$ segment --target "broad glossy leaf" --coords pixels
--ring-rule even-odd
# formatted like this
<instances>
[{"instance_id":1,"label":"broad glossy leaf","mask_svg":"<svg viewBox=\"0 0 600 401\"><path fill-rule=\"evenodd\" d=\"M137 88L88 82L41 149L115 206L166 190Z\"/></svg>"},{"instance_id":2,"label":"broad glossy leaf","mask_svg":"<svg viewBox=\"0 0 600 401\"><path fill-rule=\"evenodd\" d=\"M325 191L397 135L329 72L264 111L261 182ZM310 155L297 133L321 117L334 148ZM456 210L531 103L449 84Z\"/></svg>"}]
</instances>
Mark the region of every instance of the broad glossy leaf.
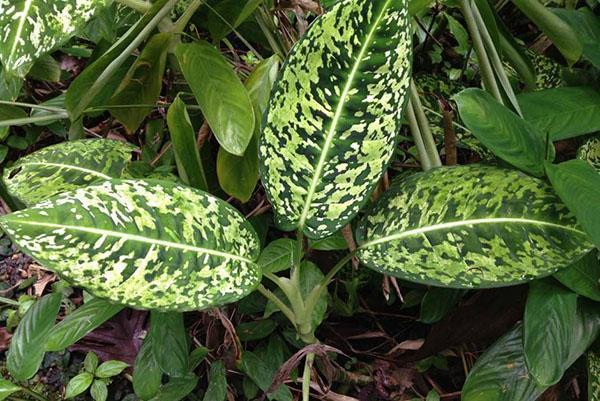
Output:
<instances>
[{"instance_id":1,"label":"broad glossy leaf","mask_svg":"<svg viewBox=\"0 0 600 401\"><path fill-rule=\"evenodd\" d=\"M347 224L355 216L366 201L384 171L395 148L410 79L412 45L407 0L344 0L335 4L329 12L318 18L292 50L272 94L269 110L265 118L259 150L261 177L275 212L277 225L287 232L298 228L312 238L321 238L331 235Z\"/></svg>"},{"instance_id":2,"label":"broad glossy leaf","mask_svg":"<svg viewBox=\"0 0 600 401\"><path fill-rule=\"evenodd\" d=\"M590 351L587 355L588 373L588 401L600 401L600 353Z\"/></svg>"},{"instance_id":3,"label":"broad glossy leaf","mask_svg":"<svg viewBox=\"0 0 600 401\"><path fill-rule=\"evenodd\" d=\"M38 59L32 66L27 77L42 81L55 82L59 82L61 75L61 70L60 63L54 59L51 55L45 54Z\"/></svg>"},{"instance_id":4,"label":"broad glossy leaf","mask_svg":"<svg viewBox=\"0 0 600 401\"><path fill-rule=\"evenodd\" d=\"M271 386L278 365L270 364L266 361L260 358L255 352L245 351L242 356L241 369L262 391L266 392ZM266 395L269 400L286 401L292 401L293 397L289 389L286 385L282 385L274 391Z\"/></svg>"},{"instance_id":5,"label":"broad glossy leaf","mask_svg":"<svg viewBox=\"0 0 600 401\"><path fill-rule=\"evenodd\" d=\"M110 100L109 105L154 105L158 99L162 86L162 80L165 69L167 55L173 36L169 31L152 36L120 84L115 94ZM129 133L136 131L146 116L154 109L151 107L122 107L110 109L111 114L124 125Z\"/></svg>"},{"instance_id":6,"label":"broad glossy leaf","mask_svg":"<svg viewBox=\"0 0 600 401\"><path fill-rule=\"evenodd\" d=\"M457 104L462 120L472 133L476 137L489 149L502 159L520 169L536 176L543 176L544 172L543 165L545 158L545 140L531 125L522 119L516 114L493 98L488 92L475 88L471 88L462 91L453 97Z\"/></svg>"},{"instance_id":7,"label":"broad glossy leaf","mask_svg":"<svg viewBox=\"0 0 600 401\"><path fill-rule=\"evenodd\" d=\"M260 127L263 114L267 107L270 93L279 69L279 58L275 55L259 64L247 79L245 85L254 108L255 118L255 132L243 156L237 156L228 152L223 147L219 148L217 159L217 174L220 186L226 193L244 202L249 200L255 188L259 178L258 145L260 134Z\"/></svg>"},{"instance_id":8,"label":"broad glossy leaf","mask_svg":"<svg viewBox=\"0 0 600 401\"><path fill-rule=\"evenodd\" d=\"M524 318L523 332L524 354L528 370L536 382L544 386L550 386L559 381L568 366L564 366L569 356L573 333L572 329L576 323L577 305L577 295L554 281L535 280L530 284Z\"/></svg>"},{"instance_id":9,"label":"broad glossy leaf","mask_svg":"<svg viewBox=\"0 0 600 401\"><path fill-rule=\"evenodd\" d=\"M150 401L179 401L183 399L194 390L198 382L198 377L193 373L184 377L178 378L171 378L168 383L161 386L157 394Z\"/></svg>"},{"instance_id":10,"label":"broad glossy leaf","mask_svg":"<svg viewBox=\"0 0 600 401\"><path fill-rule=\"evenodd\" d=\"M461 401L534 401L545 391L546 387L535 383L529 374L524 360L523 353L522 326L517 326L498 340L479 357L469 374L462 390Z\"/></svg>"},{"instance_id":11,"label":"broad glossy leaf","mask_svg":"<svg viewBox=\"0 0 600 401\"><path fill-rule=\"evenodd\" d=\"M44 148L18 160L14 165L5 169L3 179L9 193L27 205L32 205L48 198L53 195L104 180L121 177L127 165L131 160L132 152L136 149L133 145L119 141L102 139L92 139L66 142Z\"/></svg>"},{"instance_id":12,"label":"broad glossy leaf","mask_svg":"<svg viewBox=\"0 0 600 401\"><path fill-rule=\"evenodd\" d=\"M150 335L152 339L152 349L156 360L162 371L172 377L183 377L188 373L189 357L189 346L183 320L183 314L175 312L163 313L155 311L151 311L151 318Z\"/></svg>"},{"instance_id":13,"label":"broad glossy leaf","mask_svg":"<svg viewBox=\"0 0 600 401\"><path fill-rule=\"evenodd\" d=\"M122 305L115 304L99 298L94 298L68 315L59 323L50 330L45 341L45 351L60 351L65 349L79 340L123 309Z\"/></svg>"},{"instance_id":14,"label":"broad glossy leaf","mask_svg":"<svg viewBox=\"0 0 600 401\"><path fill-rule=\"evenodd\" d=\"M412 175L394 184L381 198L360 223L357 232L359 247L357 255L362 262L375 270L411 281L456 288L505 286L552 274L586 254L592 246L584 232L579 229L574 218L547 183L514 170L478 165L447 167Z\"/></svg>"},{"instance_id":15,"label":"broad glossy leaf","mask_svg":"<svg viewBox=\"0 0 600 401\"><path fill-rule=\"evenodd\" d=\"M33 304L25 314L19 324L12 338L7 359L7 366L9 371L14 378L18 380L27 380L34 376L41 364L45 353L44 346L44 341L58 314L62 298L62 293L58 292L46 295Z\"/></svg>"},{"instance_id":16,"label":"broad glossy leaf","mask_svg":"<svg viewBox=\"0 0 600 401\"><path fill-rule=\"evenodd\" d=\"M584 6L576 10L572 9L566 9L556 8L551 10L568 24L569 24L576 33L583 45L583 57L590 61L596 68L600 68L600 46L597 45L600 43L600 18L592 12L592 10Z\"/></svg>"},{"instance_id":17,"label":"broad glossy leaf","mask_svg":"<svg viewBox=\"0 0 600 401\"><path fill-rule=\"evenodd\" d=\"M133 386L135 394L142 400L148 400L155 396L159 391L161 384L162 372L154 355L153 351L152 338L146 337L136 357L133 373Z\"/></svg>"},{"instance_id":18,"label":"broad glossy leaf","mask_svg":"<svg viewBox=\"0 0 600 401\"><path fill-rule=\"evenodd\" d=\"M272 334L278 325L274 320L266 319L260 320L255 320L248 322L243 322L236 326L236 332L240 341L253 341L260 340L267 337Z\"/></svg>"},{"instance_id":19,"label":"broad glossy leaf","mask_svg":"<svg viewBox=\"0 0 600 401\"><path fill-rule=\"evenodd\" d=\"M114 180L68 192L40 203L31 208L0 218L0 226L22 250L47 267L65 277L72 283L85 288L96 295L127 306L168 311L180 311L201 309L236 301L251 292L260 280L260 272L255 264L259 251L259 240L251 225L238 212L225 202L203 192L170 182L131 180Z\"/></svg>"},{"instance_id":20,"label":"broad glossy leaf","mask_svg":"<svg viewBox=\"0 0 600 401\"><path fill-rule=\"evenodd\" d=\"M274 273L288 269L295 263L298 257L298 246L296 241L288 238L282 238L274 241L265 247L258 260L258 263L263 273Z\"/></svg>"},{"instance_id":21,"label":"broad glossy leaf","mask_svg":"<svg viewBox=\"0 0 600 401\"><path fill-rule=\"evenodd\" d=\"M600 303L600 255L594 250L568 267L557 272L554 277L564 285L573 291L581 295L596 301Z\"/></svg>"},{"instance_id":22,"label":"broad glossy leaf","mask_svg":"<svg viewBox=\"0 0 600 401\"><path fill-rule=\"evenodd\" d=\"M15 384L8 380L2 379L0 379L0 401L4 400L12 394L21 390L21 387Z\"/></svg>"},{"instance_id":23,"label":"broad glossy leaf","mask_svg":"<svg viewBox=\"0 0 600 401\"><path fill-rule=\"evenodd\" d=\"M95 11L109 3L105 0L58 0L52 1L30 0L4 0L0 6L0 56L0 62L6 71L23 77L36 59L64 43L81 28L94 15Z\"/></svg>"},{"instance_id":24,"label":"broad glossy leaf","mask_svg":"<svg viewBox=\"0 0 600 401\"><path fill-rule=\"evenodd\" d=\"M587 233L596 247L600 248L600 174L586 162L582 160L573 160L556 165L546 163L546 171L551 182L556 192L562 200L576 216L578 221Z\"/></svg>"},{"instance_id":25,"label":"broad glossy leaf","mask_svg":"<svg viewBox=\"0 0 600 401\"><path fill-rule=\"evenodd\" d=\"M167 115L167 122L169 129L170 135L179 175L185 183L195 188L207 191L208 187L202 162L196 140L195 132L186 109L186 105L178 95L169 108Z\"/></svg>"},{"instance_id":26,"label":"broad glossy leaf","mask_svg":"<svg viewBox=\"0 0 600 401\"><path fill-rule=\"evenodd\" d=\"M239 156L243 155L254 133L255 121L254 111L248 92L222 54L212 45L204 41L199 41L188 44L181 44L176 47L175 52L184 76L190 87L202 111L203 115L221 146L231 153Z\"/></svg>"},{"instance_id":27,"label":"broad glossy leaf","mask_svg":"<svg viewBox=\"0 0 600 401\"><path fill-rule=\"evenodd\" d=\"M548 133L551 140L557 141L593 132L600 130L600 92L593 88L579 87L561 87L519 94L517 98L525 119L535 127L543 134Z\"/></svg>"},{"instance_id":28,"label":"broad glossy leaf","mask_svg":"<svg viewBox=\"0 0 600 401\"><path fill-rule=\"evenodd\" d=\"M223 362L219 360L214 362L211 366L209 376L209 382L208 387L204 395L203 400L206 401L225 401L227 396L227 387L226 370Z\"/></svg>"},{"instance_id":29,"label":"broad glossy leaf","mask_svg":"<svg viewBox=\"0 0 600 401\"><path fill-rule=\"evenodd\" d=\"M586 161L600 173L600 136L596 137L590 138L578 149L577 157L581 159Z\"/></svg>"},{"instance_id":30,"label":"broad glossy leaf","mask_svg":"<svg viewBox=\"0 0 600 401\"><path fill-rule=\"evenodd\" d=\"M464 291L450 288L445 288L431 287L422 299L419 322L420 321L427 324L431 324L441 320L449 311L453 309L464 294Z\"/></svg>"}]
</instances>

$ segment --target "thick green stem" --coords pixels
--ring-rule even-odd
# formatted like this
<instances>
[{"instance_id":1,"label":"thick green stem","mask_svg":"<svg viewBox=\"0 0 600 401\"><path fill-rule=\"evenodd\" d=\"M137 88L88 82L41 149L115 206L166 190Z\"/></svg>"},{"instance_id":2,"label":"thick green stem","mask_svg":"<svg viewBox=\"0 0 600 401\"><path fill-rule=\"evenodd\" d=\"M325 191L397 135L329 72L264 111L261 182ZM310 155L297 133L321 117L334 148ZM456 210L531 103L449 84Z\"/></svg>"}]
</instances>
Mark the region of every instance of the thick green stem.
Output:
<instances>
[{"instance_id":1,"label":"thick green stem","mask_svg":"<svg viewBox=\"0 0 600 401\"><path fill-rule=\"evenodd\" d=\"M205 0L193 0L188 6L184 12L174 24L172 28L172 31L177 33L181 31L182 33L189 21L200 6L205 3Z\"/></svg>"},{"instance_id":2,"label":"thick green stem","mask_svg":"<svg viewBox=\"0 0 600 401\"><path fill-rule=\"evenodd\" d=\"M145 13L146 12L150 9L152 5L149 1L141 0L117 0L117 3L118 2L137 11L141 13Z\"/></svg>"},{"instance_id":3,"label":"thick green stem","mask_svg":"<svg viewBox=\"0 0 600 401\"><path fill-rule=\"evenodd\" d=\"M42 401L49 401L46 397L39 393L24 387L22 387L21 390L22 391L27 394L31 396L37 400Z\"/></svg>"},{"instance_id":4,"label":"thick green stem","mask_svg":"<svg viewBox=\"0 0 600 401\"><path fill-rule=\"evenodd\" d=\"M442 166L442 164L432 132L427 118L420 100L416 85L411 78L410 91L410 99L417 122L419 126L422 140L429 159L433 167L437 167Z\"/></svg>"},{"instance_id":5,"label":"thick green stem","mask_svg":"<svg viewBox=\"0 0 600 401\"><path fill-rule=\"evenodd\" d=\"M422 168L426 171L431 169L433 167L433 163L429 158L422 136L412 103L410 100L407 107L407 116L411 133L416 146Z\"/></svg>"},{"instance_id":6,"label":"thick green stem","mask_svg":"<svg viewBox=\"0 0 600 401\"><path fill-rule=\"evenodd\" d=\"M470 5L469 0L460 0L461 6L468 30L472 39L474 48L479 62L480 72L484 88L492 94L499 102L504 103L497 83L494 74L490 61L486 52L482 38L478 29L477 24Z\"/></svg>"},{"instance_id":7,"label":"thick green stem","mask_svg":"<svg viewBox=\"0 0 600 401\"><path fill-rule=\"evenodd\" d=\"M281 300L273 293L261 284L258 288L258 291L269 300L273 302L290 321L294 324L296 319L294 314L292 310Z\"/></svg>"},{"instance_id":8,"label":"thick green stem","mask_svg":"<svg viewBox=\"0 0 600 401\"><path fill-rule=\"evenodd\" d=\"M309 401L310 393L311 373L315 357L315 354L311 352L306 355L304 368L302 380L302 401Z\"/></svg>"}]
</instances>

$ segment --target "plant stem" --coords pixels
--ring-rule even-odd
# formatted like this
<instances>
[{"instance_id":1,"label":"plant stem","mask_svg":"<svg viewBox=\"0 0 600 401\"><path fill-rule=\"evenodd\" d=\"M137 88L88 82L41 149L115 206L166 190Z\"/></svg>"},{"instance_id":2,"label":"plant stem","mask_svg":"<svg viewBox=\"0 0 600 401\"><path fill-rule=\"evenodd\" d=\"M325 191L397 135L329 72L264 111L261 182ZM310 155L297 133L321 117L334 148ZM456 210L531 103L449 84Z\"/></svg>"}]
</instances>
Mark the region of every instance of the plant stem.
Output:
<instances>
[{"instance_id":1,"label":"plant stem","mask_svg":"<svg viewBox=\"0 0 600 401\"><path fill-rule=\"evenodd\" d=\"M70 119L66 112L56 113L56 114L31 117L19 118L0 121L0 127L18 126L23 125L34 123L48 122L50 121Z\"/></svg>"},{"instance_id":2,"label":"plant stem","mask_svg":"<svg viewBox=\"0 0 600 401\"><path fill-rule=\"evenodd\" d=\"M427 118L420 100L416 85L411 78L410 89L410 98L414 113L420 128L421 136L429 159L433 167L437 167L442 166L442 164L432 132Z\"/></svg>"},{"instance_id":3,"label":"plant stem","mask_svg":"<svg viewBox=\"0 0 600 401\"><path fill-rule=\"evenodd\" d=\"M171 31L174 32L183 32L183 31L191 18L200 6L205 3L205 0L193 0L187 7L183 14L179 18L173 25Z\"/></svg>"},{"instance_id":4,"label":"plant stem","mask_svg":"<svg viewBox=\"0 0 600 401\"><path fill-rule=\"evenodd\" d=\"M430 170L433 166L433 164L429 157L423 141L422 135L417 120L413 106L412 101L408 101L407 114L410 130L414 140L417 150L422 168L424 171Z\"/></svg>"},{"instance_id":5,"label":"plant stem","mask_svg":"<svg viewBox=\"0 0 600 401\"><path fill-rule=\"evenodd\" d=\"M11 305L15 306L19 306L19 302L16 301L8 298L2 297L0 295L0 302Z\"/></svg>"},{"instance_id":6,"label":"plant stem","mask_svg":"<svg viewBox=\"0 0 600 401\"><path fill-rule=\"evenodd\" d=\"M499 102L503 104L503 100L490 63L482 38L478 29L474 15L470 5L469 0L460 0L461 6L468 30L472 39L474 48L480 65L480 71L484 88L492 94Z\"/></svg>"},{"instance_id":7,"label":"plant stem","mask_svg":"<svg viewBox=\"0 0 600 401\"><path fill-rule=\"evenodd\" d=\"M150 2L143 0L118 0L116 1L131 8L141 13L145 13L146 12L150 9L152 5Z\"/></svg>"},{"instance_id":8,"label":"plant stem","mask_svg":"<svg viewBox=\"0 0 600 401\"><path fill-rule=\"evenodd\" d=\"M311 352L306 354L305 363L302 380L302 401L309 401L310 393L311 372L315 357L314 353Z\"/></svg>"},{"instance_id":9,"label":"plant stem","mask_svg":"<svg viewBox=\"0 0 600 401\"><path fill-rule=\"evenodd\" d=\"M22 387L21 390L22 391L40 401L49 401L46 397L39 393L24 387Z\"/></svg>"},{"instance_id":10,"label":"plant stem","mask_svg":"<svg viewBox=\"0 0 600 401\"><path fill-rule=\"evenodd\" d=\"M258 287L259 292L269 300L273 302L290 321L293 324L295 324L295 316L292 310L282 301L273 293L261 284Z\"/></svg>"}]
</instances>

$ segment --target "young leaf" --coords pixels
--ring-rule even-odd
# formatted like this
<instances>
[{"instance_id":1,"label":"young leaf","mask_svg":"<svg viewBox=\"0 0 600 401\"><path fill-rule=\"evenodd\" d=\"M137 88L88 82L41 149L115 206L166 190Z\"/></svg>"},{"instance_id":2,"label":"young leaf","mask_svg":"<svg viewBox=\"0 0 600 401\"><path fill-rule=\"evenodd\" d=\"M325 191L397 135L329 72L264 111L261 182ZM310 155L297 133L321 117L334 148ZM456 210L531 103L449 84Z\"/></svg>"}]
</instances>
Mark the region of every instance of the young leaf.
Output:
<instances>
[{"instance_id":1,"label":"young leaf","mask_svg":"<svg viewBox=\"0 0 600 401\"><path fill-rule=\"evenodd\" d=\"M66 106L72 121L78 120L86 109L91 106L104 104L114 92L121 83L122 79L116 73L125 63L134 49L147 37L165 16L169 14L177 0L157 0L147 12L105 53L93 63L87 67L70 85L66 96ZM98 95L102 92L102 97ZM106 88L111 90L102 90Z\"/></svg>"},{"instance_id":2,"label":"young leaf","mask_svg":"<svg viewBox=\"0 0 600 401\"><path fill-rule=\"evenodd\" d=\"M537 0L513 0L513 3L533 22L539 27L560 51L570 65L572 65L580 59L583 50L583 46L577 35L571 26L565 22Z\"/></svg>"},{"instance_id":3,"label":"young leaf","mask_svg":"<svg viewBox=\"0 0 600 401\"><path fill-rule=\"evenodd\" d=\"M65 349L79 340L123 309L122 305L115 304L99 298L94 298L68 315L58 324L51 328L46 338L45 347L45 351L60 351Z\"/></svg>"},{"instance_id":4,"label":"young leaf","mask_svg":"<svg viewBox=\"0 0 600 401\"><path fill-rule=\"evenodd\" d=\"M90 393L94 401L106 401L108 395L108 391L107 386L105 382L101 380L95 380L92 384L90 389Z\"/></svg>"},{"instance_id":5,"label":"young leaf","mask_svg":"<svg viewBox=\"0 0 600 401\"><path fill-rule=\"evenodd\" d=\"M135 394L141 399L145 401L150 399L158 394L161 384L162 372L154 355L152 342L152 338L148 337L144 340L136 358L133 373L133 386Z\"/></svg>"},{"instance_id":6,"label":"young leaf","mask_svg":"<svg viewBox=\"0 0 600 401\"><path fill-rule=\"evenodd\" d=\"M227 396L227 389L226 370L224 365L222 361L215 361L211 366L209 376L209 382L208 387L205 394L203 398L204 401L225 401Z\"/></svg>"},{"instance_id":7,"label":"young leaf","mask_svg":"<svg viewBox=\"0 0 600 401\"><path fill-rule=\"evenodd\" d=\"M20 322L12 338L7 359L7 366L9 371L14 378L18 380L27 380L34 376L41 364L44 356L44 341L57 316L61 305L62 295L60 292L54 292L41 298L31 306Z\"/></svg>"},{"instance_id":8,"label":"young leaf","mask_svg":"<svg viewBox=\"0 0 600 401\"><path fill-rule=\"evenodd\" d=\"M164 313L152 311L151 318L150 335L152 339L152 348L156 361L163 372L172 377L183 377L189 373L189 346L183 320L183 314L174 312Z\"/></svg>"},{"instance_id":9,"label":"young leaf","mask_svg":"<svg viewBox=\"0 0 600 401\"><path fill-rule=\"evenodd\" d=\"M97 355L93 352L88 352L84 360L84 370L88 372L94 374L95 371L98 366L99 361Z\"/></svg>"},{"instance_id":10,"label":"young leaf","mask_svg":"<svg viewBox=\"0 0 600 401\"><path fill-rule=\"evenodd\" d=\"M561 282L562 284L578 294L599 302L600 302L600 264L598 252L593 250L585 256L566 268L554 274L554 278Z\"/></svg>"},{"instance_id":11,"label":"young leaf","mask_svg":"<svg viewBox=\"0 0 600 401\"><path fill-rule=\"evenodd\" d=\"M255 132L243 156L237 156L227 152L223 147L219 148L217 159L217 174L221 188L228 194L235 197L243 202L248 202L255 188L259 178L258 155L258 143L260 135L260 127L263 114L267 107L270 93L279 69L279 59L276 55L261 62L250 75L246 81L245 85L248 91L255 112Z\"/></svg>"},{"instance_id":12,"label":"young leaf","mask_svg":"<svg viewBox=\"0 0 600 401\"><path fill-rule=\"evenodd\" d=\"M472 133L489 149L502 159L518 168L535 176L540 177L544 175L543 163L546 157L545 144L545 138L532 126L517 115L494 99L489 93L480 89L471 88L462 91L454 97L463 121Z\"/></svg>"},{"instance_id":13,"label":"young leaf","mask_svg":"<svg viewBox=\"0 0 600 401\"><path fill-rule=\"evenodd\" d=\"M312 238L322 238L332 234L344 226L355 216L366 201L384 171L395 148L410 79L411 59L411 28L406 0L344 0L335 4L329 12L318 18L292 50L272 95L259 147L260 168L262 180L275 211L277 225L287 232L298 228Z\"/></svg>"},{"instance_id":14,"label":"young leaf","mask_svg":"<svg viewBox=\"0 0 600 401\"><path fill-rule=\"evenodd\" d=\"M27 205L32 205L59 193L64 192L104 180L121 177L127 165L131 160L133 152L136 148L132 145L120 141L101 139L90 139L65 142L44 148L18 160L15 164L5 169L3 176L3 180L9 193Z\"/></svg>"},{"instance_id":15,"label":"young leaf","mask_svg":"<svg viewBox=\"0 0 600 401\"><path fill-rule=\"evenodd\" d=\"M121 361L115 360L111 360L103 363L97 368L95 372L95 376L99 378L109 378L120 374L123 370L129 366L127 363Z\"/></svg>"},{"instance_id":16,"label":"young leaf","mask_svg":"<svg viewBox=\"0 0 600 401\"><path fill-rule=\"evenodd\" d=\"M561 87L519 94L517 98L525 119L541 132L548 133L553 141L566 139L600 130L600 94L595 88L577 87Z\"/></svg>"},{"instance_id":17,"label":"young leaf","mask_svg":"<svg viewBox=\"0 0 600 401\"><path fill-rule=\"evenodd\" d=\"M257 262L263 273L274 273L288 269L294 264L298 257L298 246L295 240L287 238L281 238L270 243L262 252Z\"/></svg>"},{"instance_id":18,"label":"young leaf","mask_svg":"<svg viewBox=\"0 0 600 401\"><path fill-rule=\"evenodd\" d=\"M239 156L243 155L254 133L255 119L252 105L248 92L222 54L212 45L204 41L200 41L189 44L180 44L176 47L175 52L185 78L192 90L206 120L221 146L231 153Z\"/></svg>"},{"instance_id":19,"label":"young leaf","mask_svg":"<svg viewBox=\"0 0 600 401\"><path fill-rule=\"evenodd\" d=\"M81 394L87 390L93 382L94 378L93 374L86 372L82 372L71 379L66 386L65 399L69 399Z\"/></svg>"},{"instance_id":20,"label":"young leaf","mask_svg":"<svg viewBox=\"0 0 600 401\"><path fill-rule=\"evenodd\" d=\"M0 62L6 71L23 78L31 66L38 58L64 43L74 34L94 15L95 11L109 3L105 0L93 0L89 1L73 0L48 1L32 0L24 1L20 0L11 0L3 2L0 20Z\"/></svg>"},{"instance_id":21,"label":"young leaf","mask_svg":"<svg viewBox=\"0 0 600 401\"><path fill-rule=\"evenodd\" d=\"M196 141L195 133L187 112L185 104L178 95L169 108L167 114L167 122L169 129L171 140L179 174L182 180L187 184L195 188L207 191L208 185L205 176L203 167Z\"/></svg>"},{"instance_id":22,"label":"young leaf","mask_svg":"<svg viewBox=\"0 0 600 401\"><path fill-rule=\"evenodd\" d=\"M160 94L167 56L173 35L169 32L156 34L151 37L139 56L122 81L115 94L109 101L109 105L151 105L155 104ZM111 114L124 125L129 133L136 131L146 116L154 109L150 107L127 107L110 109Z\"/></svg>"},{"instance_id":23,"label":"young leaf","mask_svg":"<svg viewBox=\"0 0 600 401\"><path fill-rule=\"evenodd\" d=\"M0 217L0 226L22 250L47 267L61 274L72 283L85 288L94 294L124 305L167 311L197 310L236 301L251 292L260 280L260 272L255 262L259 255L259 240L251 225L227 203L203 192L170 182L131 180L114 180L65 193L25 210Z\"/></svg>"},{"instance_id":24,"label":"young leaf","mask_svg":"<svg viewBox=\"0 0 600 401\"><path fill-rule=\"evenodd\" d=\"M8 380L2 379L0 379L0 401L4 400L12 394L21 390L21 387L15 384Z\"/></svg>"},{"instance_id":25,"label":"young leaf","mask_svg":"<svg viewBox=\"0 0 600 401\"><path fill-rule=\"evenodd\" d=\"M600 248L600 200L600 174L586 162L582 160L573 160L556 165L546 163L546 171L555 191L562 200L575 215L579 223L588 234L595 246Z\"/></svg>"},{"instance_id":26,"label":"young leaf","mask_svg":"<svg viewBox=\"0 0 600 401\"><path fill-rule=\"evenodd\" d=\"M362 262L375 270L411 281L456 288L505 286L548 275L568 265L588 252L592 246L587 237L577 226L574 218L547 183L514 170L479 165L469 165L450 168L440 168L412 175L394 184L380 199L359 225L357 232L359 247L357 255Z\"/></svg>"},{"instance_id":27,"label":"young leaf","mask_svg":"<svg viewBox=\"0 0 600 401\"><path fill-rule=\"evenodd\" d=\"M523 334L524 356L529 371L536 382L543 386L550 386L559 381L568 366L563 365L567 362L570 351L570 344L573 340L573 328L576 323L577 305L577 295L552 281L536 280L530 284L524 318Z\"/></svg>"}]
</instances>

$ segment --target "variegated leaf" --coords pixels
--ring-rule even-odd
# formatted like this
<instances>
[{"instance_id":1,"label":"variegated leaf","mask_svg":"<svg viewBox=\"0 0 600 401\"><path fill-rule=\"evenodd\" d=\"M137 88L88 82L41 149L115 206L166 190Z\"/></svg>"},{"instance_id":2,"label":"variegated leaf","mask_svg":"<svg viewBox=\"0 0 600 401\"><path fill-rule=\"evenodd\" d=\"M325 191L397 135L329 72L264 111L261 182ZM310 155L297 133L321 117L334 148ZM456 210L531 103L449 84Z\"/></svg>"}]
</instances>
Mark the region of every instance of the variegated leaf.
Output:
<instances>
[{"instance_id":1,"label":"variegated leaf","mask_svg":"<svg viewBox=\"0 0 600 401\"><path fill-rule=\"evenodd\" d=\"M585 233L577 226L574 218L546 182L526 175L518 171L486 166L471 165L451 168L438 168L425 173L415 174L395 184L378 202L359 225L357 236L360 245L358 255L360 260L373 269L411 281L455 288L490 287L514 284L554 273L586 254L592 247Z\"/></svg>"},{"instance_id":2,"label":"variegated leaf","mask_svg":"<svg viewBox=\"0 0 600 401\"><path fill-rule=\"evenodd\" d=\"M122 177L124 170L132 157L132 153L136 148L132 145L121 141L101 139L70 141L47 147L22 158L12 166L5 169L3 179L9 193L27 205L31 205L58 193L67 191L90 184L96 181Z\"/></svg>"},{"instance_id":3,"label":"variegated leaf","mask_svg":"<svg viewBox=\"0 0 600 401\"><path fill-rule=\"evenodd\" d=\"M588 371L588 401L600 401L600 353L591 351L589 351L587 355Z\"/></svg>"},{"instance_id":4,"label":"variegated leaf","mask_svg":"<svg viewBox=\"0 0 600 401\"><path fill-rule=\"evenodd\" d=\"M96 295L128 306L151 309L182 311L206 308L238 300L253 290L260 280L261 274L255 262L259 255L259 240L253 228L238 212L225 202L198 190L168 182L132 180L112 180L61 194L25 210L0 218L0 226L24 252L76 285L83 287Z\"/></svg>"},{"instance_id":5,"label":"variegated leaf","mask_svg":"<svg viewBox=\"0 0 600 401\"><path fill-rule=\"evenodd\" d=\"M96 10L108 4L109 0L52 0L48 1L36 0L0 0L0 61L5 69L15 75L24 76L37 58L65 42L82 27L92 17Z\"/></svg>"},{"instance_id":6,"label":"variegated leaf","mask_svg":"<svg viewBox=\"0 0 600 401\"><path fill-rule=\"evenodd\" d=\"M578 158L585 160L589 163L600 173L600 136L596 136L588 139L578 150Z\"/></svg>"},{"instance_id":7,"label":"variegated leaf","mask_svg":"<svg viewBox=\"0 0 600 401\"><path fill-rule=\"evenodd\" d=\"M316 20L306 34L293 49L272 94L259 148L261 175L270 200L274 207L277 223L284 230L300 229L312 238L323 238L336 232L353 218L365 202L387 165L395 146L410 77L411 61L411 33L406 0L342 0L326 14Z\"/></svg>"}]
</instances>

